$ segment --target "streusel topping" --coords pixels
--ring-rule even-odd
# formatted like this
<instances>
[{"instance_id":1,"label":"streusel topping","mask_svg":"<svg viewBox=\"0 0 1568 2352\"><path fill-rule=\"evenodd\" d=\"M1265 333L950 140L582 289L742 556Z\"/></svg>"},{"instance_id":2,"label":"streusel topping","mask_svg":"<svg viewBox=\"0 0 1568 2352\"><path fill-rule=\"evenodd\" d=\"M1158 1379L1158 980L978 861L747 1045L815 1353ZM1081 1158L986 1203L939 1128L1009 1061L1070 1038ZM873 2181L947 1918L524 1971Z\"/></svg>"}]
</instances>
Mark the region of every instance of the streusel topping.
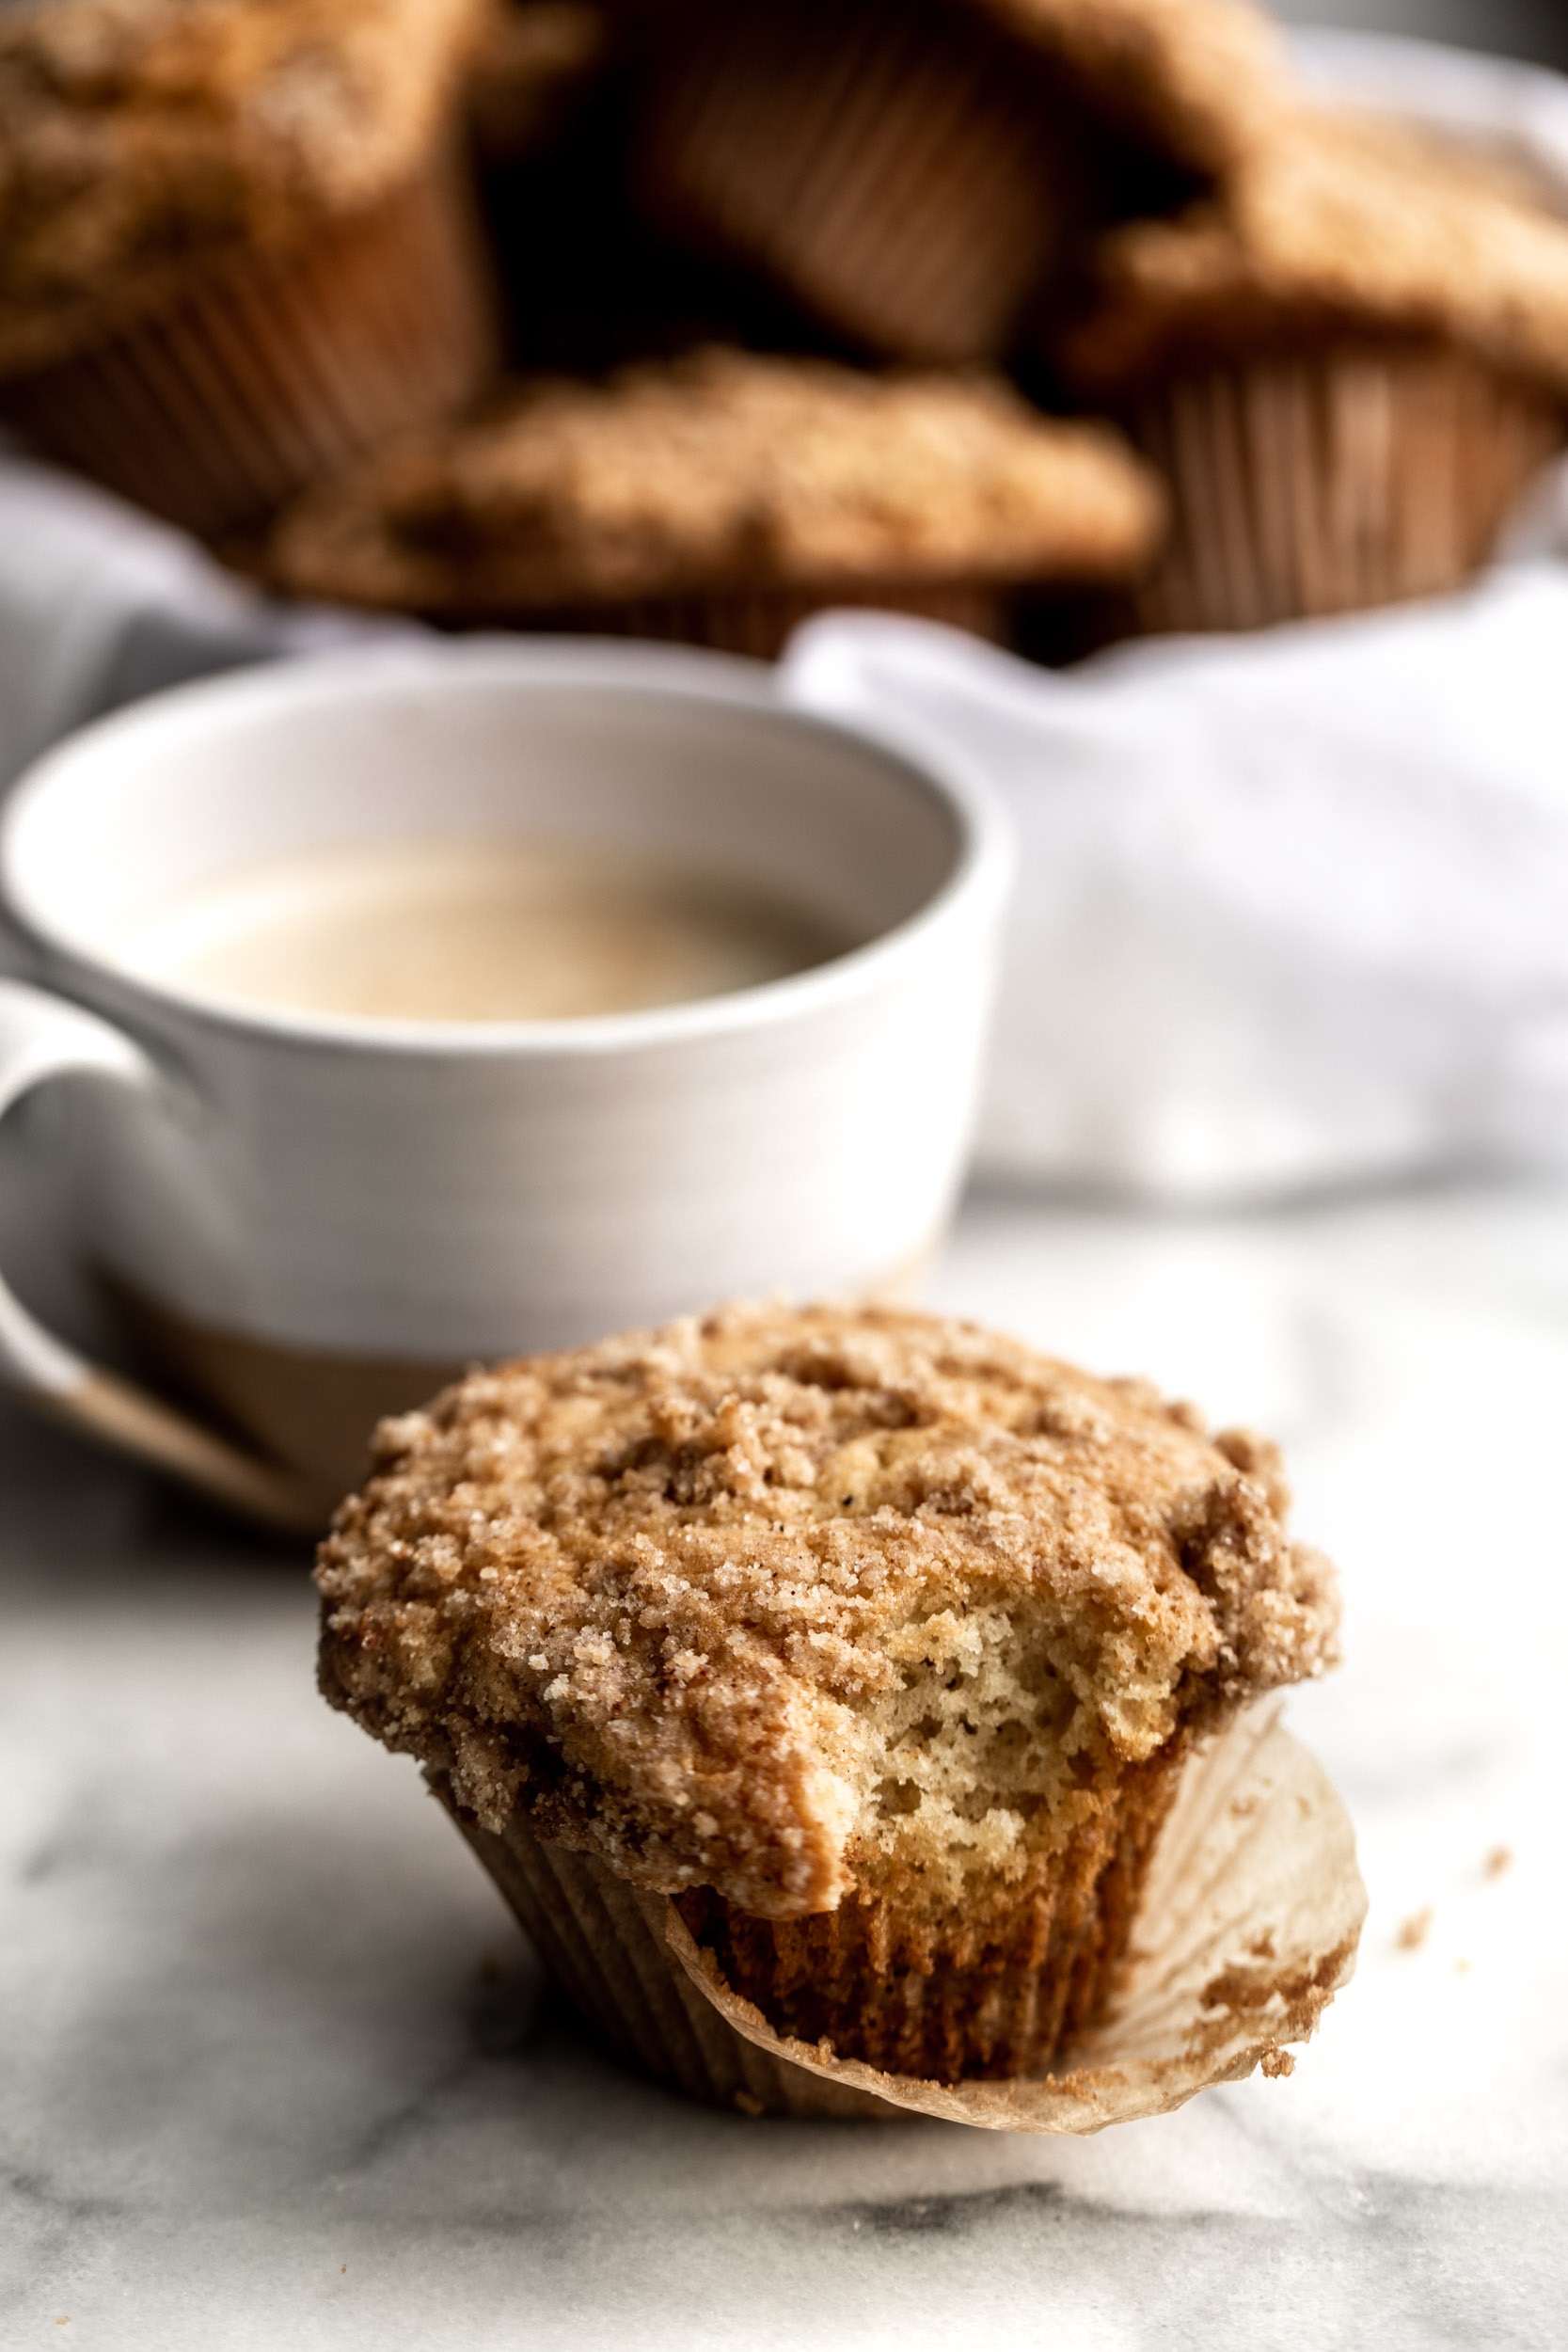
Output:
<instances>
[{"instance_id":1,"label":"streusel topping","mask_svg":"<svg viewBox=\"0 0 1568 2352\"><path fill-rule=\"evenodd\" d=\"M821 362L711 350L674 363L632 368L606 386L548 379L525 389L496 417L406 441L307 496L281 524L274 553L279 582L296 593L420 610L532 609L703 589L898 581L1128 578L1152 550L1164 516L1153 476L1110 428L1048 420L993 379L872 375Z\"/></svg>"},{"instance_id":2,"label":"streusel topping","mask_svg":"<svg viewBox=\"0 0 1568 2352\"><path fill-rule=\"evenodd\" d=\"M417 1755L490 1828L521 1807L540 1834L597 1853L633 1883L668 1891L707 1884L748 1912L782 1917L832 1908L849 1887L916 1890L950 1907L969 1879L1018 1880L1069 1832L1109 1780L1262 1691L1320 1672L1332 1660L1337 1604L1332 1570L1285 1534L1286 1496L1273 1448L1239 1432L1208 1438L1196 1413L1135 1381L1101 1381L975 1327L890 1311L737 1309L469 1376L422 1411L382 1424L370 1485L344 1505L321 1556L323 1691L389 1746Z\"/></svg>"},{"instance_id":3,"label":"streusel topping","mask_svg":"<svg viewBox=\"0 0 1568 2352\"><path fill-rule=\"evenodd\" d=\"M1568 392L1568 220L1528 197L1520 177L1455 151L1410 128L1367 115L1298 111L1258 142L1220 195L1174 219L1139 221L1109 233L1099 251L1095 307L1066 344L1066 366L1085 390L1133 389L1144 374L1186 358L1257 348L1275 338L1315 339L1347 333L1433 336L1470 351L1513 375Z\"/></svg>"}]
</instances>

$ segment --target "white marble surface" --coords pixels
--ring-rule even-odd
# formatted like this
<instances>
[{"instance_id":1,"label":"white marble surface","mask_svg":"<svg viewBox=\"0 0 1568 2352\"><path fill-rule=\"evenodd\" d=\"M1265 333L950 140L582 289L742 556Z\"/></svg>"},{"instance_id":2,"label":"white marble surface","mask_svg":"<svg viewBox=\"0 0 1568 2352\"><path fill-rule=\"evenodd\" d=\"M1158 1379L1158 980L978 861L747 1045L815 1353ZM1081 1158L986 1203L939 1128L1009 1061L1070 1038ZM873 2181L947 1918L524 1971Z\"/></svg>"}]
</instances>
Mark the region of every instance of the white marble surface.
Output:
<instances>
[{"instance_id":1,"label":"white marble surface","mask_svg":"<svg viewBox=\"0 0 1568 2352\"><path fill-rule=\"evenodd\" d=\"M1338 1554L1349 1597L1346 1671L1291 1704L1355 1812L1373 1901L1359 1975L1291 2078L1208 2092L1177 2116L1078 2143L1001 2137L932 2123L768 2124L689 2110L594 2055L549 1999L498 1899L417 1782L312 1693L312 1612L300 1561L249 1547L25 1421L0 1417L0 2345L120 2352L338 2347L867 2346L1127 2347L1559 2346L1568 2336L1568 1917L1563 1893L1568 1539L1562 1476L1568 1383L1568 1194L1519 1189L1386 1199L1209 1222L974 1203L937 1280L938 1297L1106 1368L1141 1369L1290 1442L1304 1528ZM1431 1907L1425 1944L1401 1948L1400 1923Z\"/></svg>"}]
</instances>

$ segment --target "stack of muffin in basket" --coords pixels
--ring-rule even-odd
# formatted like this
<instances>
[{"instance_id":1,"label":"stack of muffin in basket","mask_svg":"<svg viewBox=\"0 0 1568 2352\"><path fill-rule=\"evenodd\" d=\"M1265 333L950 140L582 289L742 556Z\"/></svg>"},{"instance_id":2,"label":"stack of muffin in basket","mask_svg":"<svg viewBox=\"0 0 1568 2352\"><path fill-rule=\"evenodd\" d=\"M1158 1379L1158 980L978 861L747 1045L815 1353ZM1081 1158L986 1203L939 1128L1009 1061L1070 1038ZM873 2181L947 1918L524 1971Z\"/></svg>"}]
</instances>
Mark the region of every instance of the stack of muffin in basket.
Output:
<instances>
[{"instance_id":1,"label":"stack of muffin in basket","mask_svg":"<svg viewBox=\"0 0 1568 2352\"><path fill-rule=\"evenodd\" d=\"M1523 173L1422 130L1309 99L1248 0L23 0L0 15L0 416L41 448L205 537L283 591L438 620L677 638L770 655L812 610L866 603L931 615L1049 654L1141 628L1240 628L1443 591L1477 568L1530 475L1568 435L1568 221Z\"/></svg>"}]
</instances>

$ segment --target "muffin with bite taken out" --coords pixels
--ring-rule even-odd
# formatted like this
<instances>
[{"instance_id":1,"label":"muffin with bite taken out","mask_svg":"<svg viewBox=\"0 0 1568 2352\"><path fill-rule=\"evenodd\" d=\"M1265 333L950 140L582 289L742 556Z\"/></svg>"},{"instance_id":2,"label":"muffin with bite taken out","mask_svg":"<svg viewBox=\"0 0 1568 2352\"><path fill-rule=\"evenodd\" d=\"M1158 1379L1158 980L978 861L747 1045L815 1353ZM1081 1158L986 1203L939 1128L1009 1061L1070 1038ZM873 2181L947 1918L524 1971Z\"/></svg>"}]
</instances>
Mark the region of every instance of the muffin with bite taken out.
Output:
<instances>
[{"instance_id":1,"label":"muffin with bite taken out","mask_svg":"<svg viewBox=\"0 0 1568 2352\"><path fill-rule=\"evenodd\" d=\"M371 1483L344 1506L321 1554L323 1692L390 1748L413 1754L582 2010L617 2046L681 2087L717 2097L657 1970L673 1970L654 1915L670 1897L713 1967L781 2033L896 2074L948 2084L1037 2074L1098 2012L1132 1930L1150 1853L1191 1752L1260 1693L1320 1673L1334 1661L1338 1598L1327 1563L1289 1537L1276 1454L1250 1435L1205 1436L1196 1415L1135 1382L1102 1382L975 1327L887 1310L734 1308L651 1331L472 1375L423 1411L383 1425Z\"/></svg>"}]
</instances>

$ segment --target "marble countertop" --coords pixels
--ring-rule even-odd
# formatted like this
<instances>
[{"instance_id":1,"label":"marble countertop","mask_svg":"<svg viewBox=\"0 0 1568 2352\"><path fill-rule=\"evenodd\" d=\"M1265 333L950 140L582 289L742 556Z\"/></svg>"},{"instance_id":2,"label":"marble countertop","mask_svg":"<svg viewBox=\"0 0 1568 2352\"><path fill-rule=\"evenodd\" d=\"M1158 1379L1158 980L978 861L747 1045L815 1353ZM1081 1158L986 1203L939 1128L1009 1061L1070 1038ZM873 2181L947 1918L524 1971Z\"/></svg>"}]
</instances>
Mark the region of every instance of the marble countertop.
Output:
<instances>
[{"instance_id":1,"label":"marble countertop","mask_svg":"<svg viewBox=\"0 0 1568 2352\"><path fill-rule=\"evenodd\" d=\"M965 2346L1136 2347L1557 2346L1568 2336L1568 1905L1563 1887L1568 1665L1568 1193L1513 1188L1388 1198L1243 1217L1175 1220L987 1200L971 1204L933 1286L940 1304L1001 1322L1102 1369L1137 1369L1287 1440L1303 1529L1339 1558L1348 1593L1346 1670L1291 1701L1291 1720L1328 1763L1354 1812L1372 1903L1358 1975L1290 2078L1211 2090L1175 2116L1080 2141L1006 2137L932 2122L759 2123L687 2108L595 2055L549 1994L499 1901L417 1781L313 1694L313 1613L301 1561L244 1541L15 1413L0 1416L0 2338L7 2351L501 2347Z\"/></svg>"}]
</instances>

